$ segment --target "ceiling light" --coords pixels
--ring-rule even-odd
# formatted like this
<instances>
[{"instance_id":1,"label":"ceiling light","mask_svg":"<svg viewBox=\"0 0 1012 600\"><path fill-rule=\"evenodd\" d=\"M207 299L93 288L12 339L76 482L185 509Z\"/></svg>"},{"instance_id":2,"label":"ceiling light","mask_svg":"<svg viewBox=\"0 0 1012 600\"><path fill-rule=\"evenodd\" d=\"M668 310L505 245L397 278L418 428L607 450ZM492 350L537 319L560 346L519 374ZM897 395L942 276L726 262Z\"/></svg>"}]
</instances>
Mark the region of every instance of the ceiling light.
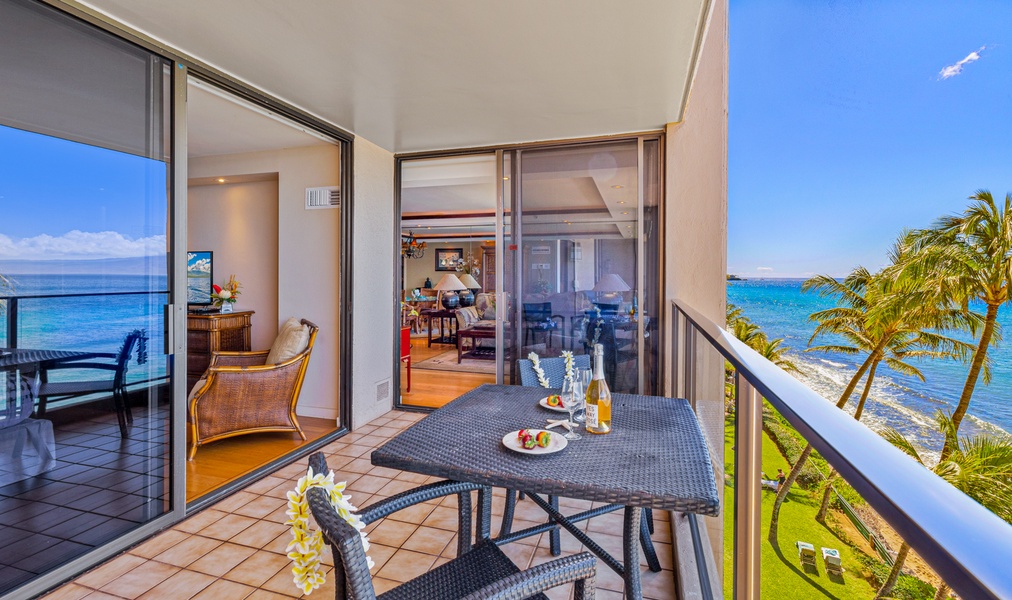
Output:
<instances>
[{"instance_id":1,"label":"ceiling light","mask_svg":"<svg viewBox=\"0 0 1012 600\"><path fill-rule=\"evenodd\" d=\"M225 183L226 180L223 178L218 178L217 182L218 181L220 183Z\"/></svg>"},{"instance_id":2,"label":"ceiling light","mask_svg":"<svg viewBox=\"0 0 1012 600\"><path fill-rule=\"evenodd\" d=\"M614 186L610 186L614 189L623 189L624 186L620 185L612 185Z\"/></svg>"},{"instance_id":3,"label":"ceiling light","mask_svg":"<svg viewBox=\"0 0 1012 600\"><path fill-rule=\"evenodd\" d=\"M508 176L504 176L503 179L504 181L508 181L510 178Z\"/></svg>"},{"instance_id":4,"label":"ceiling light","mask_svg":"<svg viewBox=\"0 0 1012 600\"><path fill-rule=\"evenodd\" d=\"M627 211L623 211L622 213L623 215L627 215L630 213Z\"/></svg>"},{"instance_id":5,"label":"ceiling light","mask_svg":"<svg viewBox=\"0 0 1012 600\"><path fill-rule=\"evenodd\" d=\"M624 205L627 202L623 201L620 201L617 203L622 204Z\"/></svg>"}]
</instances>

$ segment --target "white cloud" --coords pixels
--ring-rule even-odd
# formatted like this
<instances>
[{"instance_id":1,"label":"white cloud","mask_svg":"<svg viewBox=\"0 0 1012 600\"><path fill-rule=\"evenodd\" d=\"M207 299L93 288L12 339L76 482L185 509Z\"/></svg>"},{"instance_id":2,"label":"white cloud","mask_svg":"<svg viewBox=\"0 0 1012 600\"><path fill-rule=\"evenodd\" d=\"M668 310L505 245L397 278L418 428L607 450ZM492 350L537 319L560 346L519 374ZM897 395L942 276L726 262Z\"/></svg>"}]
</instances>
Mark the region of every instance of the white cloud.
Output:
<instances>
[{"instance_id":1,"label":"white cloud","mask_svg":"<svg viewBox=\"0 0 1012 600\"><path fill-rule=\"evenodd\" d=\"M761 266L756 268L756 271L763 272L771 272L775 270L771 267Z\"/></svg>"},{"instance_id":2,"label":"white cloud","mask_svg":"<svg viewBox=\"0 0 1012 600\"><path fill-rule=\"evenodd\" d=\"M57 237L46 234L16 240L0 233L0 259L19 259L38 260L124 258L163 255L166 251L166 237L162 235L133 239L114 231L94 232L83 232L79 230L74 230Z\"/></svg>"},{"instance_id":3,"label":"white cloud","mask_svg":"<svg viewBox=\"0 0 1012 600\"><path fill-rule=\"evenodd\" d=\"M188 272L197 273L210 273L211 269L211 261L205 258L204 259L200 259L188 266Z\"/></svg>"},{"instance_id":4,"label":"white cloud","mask_svg":"<svg viewBox=\"0 0 1012 600\"><path fill-rule=\"evenodd\" d=\"M947 79L955 76L961 74L964 66L976 61L980 58L980 54L987 46L982 46L977 50L972 52L963 59L952 65L944 67L939 73L938 79Z\"/></svg>"}]
</instances>

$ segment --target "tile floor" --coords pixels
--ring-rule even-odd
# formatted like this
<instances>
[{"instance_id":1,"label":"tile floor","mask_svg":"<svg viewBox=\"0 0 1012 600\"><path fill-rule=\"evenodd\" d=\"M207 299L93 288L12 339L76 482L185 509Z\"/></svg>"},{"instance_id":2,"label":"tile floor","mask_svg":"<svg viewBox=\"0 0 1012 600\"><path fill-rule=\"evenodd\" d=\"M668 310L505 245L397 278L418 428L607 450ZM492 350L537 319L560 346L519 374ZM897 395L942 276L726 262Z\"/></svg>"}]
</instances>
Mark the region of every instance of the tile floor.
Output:
<instances>
[{"instance_id":1,"label":"tile floor","mask_svg":"<svg viewBox=\"0 0 1012 600\"><path fill-rule=\"evenodd\" d=\"M258 599L302 597L292 582L291 566L284 552L290 537L285 525L286 493L306 470L307 460L300 459L214 505L44 596L49 600L149 599ZM455 555L456 499L452 497L409 508L370 526L371 556L376 564L372 577L378 594L449 560ZM330 465L339 480L346 480L355 506L363 506L426 482L433 478L370 465L370 452L424 415L392 411L324 448ZM668 513L656 512L655 545L664 571L652 574L641 559L644 597L658 600L675 598ZM621 538L622 514L618 511L582 523L605 549L621 557ZM507 545L502 549L522 568L548 561L547 533ZM622 598L622 580L599 561L597 581L599 599ZM544 514L528 499L518 504L514 530L534 525ZM571 554L583 549L574 537L563 531L563 554ZM329 549L324 563L328 565L328 585L314 593L316 598L333 597L329 574L333 564ZM561 506L581 510L591 506L589 502L561 499ZM572 590L561 587L548 594L552 598L569 598ZM493 513L500 516L504 500L499 489L493 505Z\"/></svg>"},{"instance_id":2,"label":"tile floor","mask_svg":"<svg viewBox=\"0 0 1012 600\"><path fill-rule=\"evenodd\" d=\"M121 439L115 414L105 407L80 406L72 409L50 412L47 416L53 423L56 448L56 464L52 469L35 476L0 484L0 564L0 590L11 589L25 581L74 558L164 513L168 508L165 472L168 467L168 408L160 406L150 410L144 407L135 408L129 439Z\"/></svg>"}]
</instances>

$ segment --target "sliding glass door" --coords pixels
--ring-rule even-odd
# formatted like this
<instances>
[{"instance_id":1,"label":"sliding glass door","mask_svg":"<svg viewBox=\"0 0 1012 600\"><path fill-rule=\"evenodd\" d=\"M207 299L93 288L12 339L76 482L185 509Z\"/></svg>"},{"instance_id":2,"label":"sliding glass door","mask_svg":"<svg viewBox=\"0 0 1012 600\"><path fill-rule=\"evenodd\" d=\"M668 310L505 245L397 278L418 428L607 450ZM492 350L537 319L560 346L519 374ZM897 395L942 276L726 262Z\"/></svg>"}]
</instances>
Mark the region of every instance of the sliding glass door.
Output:
<instances>
[{"instance_id":1,"label":"sliding glass door","mask_svg":"<svg viewBox=\"0 0 1012 600\"><path fill-rule=\"evenodd\" d=\"M165 60L45 6L26 2L1 2L0 35L7 51L0 53L0 259L0 541L0 595L19 588L28 596L84 564L81 557L101 547L124 547L141 536L138 530L172 510L170 455L171 370L165 342L165 306L170 303L169 156L170 64Z\"/></svg>"}]
</instances>

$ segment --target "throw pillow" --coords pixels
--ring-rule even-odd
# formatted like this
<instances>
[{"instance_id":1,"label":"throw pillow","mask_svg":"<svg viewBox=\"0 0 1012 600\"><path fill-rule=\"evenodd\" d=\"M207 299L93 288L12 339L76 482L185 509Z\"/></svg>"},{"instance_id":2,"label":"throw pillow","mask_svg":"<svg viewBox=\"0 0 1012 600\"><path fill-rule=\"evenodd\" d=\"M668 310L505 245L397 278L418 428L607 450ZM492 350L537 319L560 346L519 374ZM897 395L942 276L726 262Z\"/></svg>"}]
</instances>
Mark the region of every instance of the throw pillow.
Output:
<instances>
[{"instance_id":1,"label":"throw pillow","mask_svg":"<svg viewBox=\"0 0 1012 600\"><path fill-rule=\"evenodd\" d=\"M309 340L309 327L300 323L299 319L291 318L283 325L271 348L265 364L277 364L292 359L307 348Z\"/></svg>"}]
</instances>

